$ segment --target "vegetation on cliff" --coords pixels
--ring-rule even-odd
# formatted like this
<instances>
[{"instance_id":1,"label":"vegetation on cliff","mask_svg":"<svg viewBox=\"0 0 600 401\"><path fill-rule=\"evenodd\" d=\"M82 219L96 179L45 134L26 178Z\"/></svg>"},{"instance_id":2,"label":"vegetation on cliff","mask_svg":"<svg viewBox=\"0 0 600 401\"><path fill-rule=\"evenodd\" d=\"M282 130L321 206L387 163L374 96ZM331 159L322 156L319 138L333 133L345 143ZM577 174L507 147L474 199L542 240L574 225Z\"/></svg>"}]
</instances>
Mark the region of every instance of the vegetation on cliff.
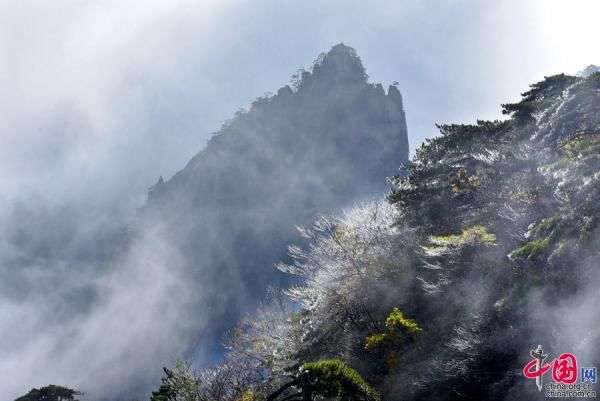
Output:
<instances>
[{"instance_id":1,"label":"vegetation on cliff","mask_svg":"<svg viewBox=\"0 0 600 401\"><path fill-rule=\"evenodd\" d=\"M300 284L281 292L273 290L268 301L244 320L228 337L229 358L222 366L235 366L234 370L218 371L201 385L211 387L216 381L244 379L235 386L225 386L219 398L193 398L189 400L370 399L327 379L318 382L328 390L318 393L300 392L302 372L317 368L352 369L348 382L362 388L375 388L368 394L385 399L479 399L518 400L537 389L519 375L530 348L541 342L556 350L585 350L594 361L600 336L597 324L598 312L586 308L598 301L600 234L599 228L600 210L600 72L583 79L559 74L532 85L520 102L502 106L511 119L504 121L479 121L473 125L442 125L440 136L427 141L405 167L406 174L391 178L393 189L387 199L357 207L340 216L319 218L313 226L301 230L308 245L290 247L291 263L281 263L278 269L301 278Z\"/></svg>"}]
</instances>

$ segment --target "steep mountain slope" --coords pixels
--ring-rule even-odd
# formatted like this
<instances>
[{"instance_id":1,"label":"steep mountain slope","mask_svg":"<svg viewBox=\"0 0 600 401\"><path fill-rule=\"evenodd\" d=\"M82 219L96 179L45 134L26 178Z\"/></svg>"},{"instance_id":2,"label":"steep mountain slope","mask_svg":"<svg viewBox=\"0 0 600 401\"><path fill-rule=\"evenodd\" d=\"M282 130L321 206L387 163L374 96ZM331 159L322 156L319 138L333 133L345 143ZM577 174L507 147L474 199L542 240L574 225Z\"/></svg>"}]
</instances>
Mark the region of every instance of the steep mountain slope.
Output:
<instances>
[{"instance_id":1,"label":"steep mountain slope","mask_svg":"<svg viewBox=\"0 0 600 401\"><path fill-rule=\"evenodd\" d=\"M354 201L382 194L386 187L385 177L396 174L401 163L408 159L408 138L401 94L395 86L390 86L387 95L382 86L368 83L364 67L352 48L339 43L315 62L311 72L301 71L292 90L288 85L278 90L277 95L256 99L248 112L240 112L220 130L196 156L179 172L166 182L161 179L151 188L144 214L146 224L164 224L169 236L180 250L191 275L190 279L211 283L210 289L198 294L198 301L214 318L216 332L256 302L269 284L277 284L280 280L272 266L286 254L286 244L299 238L294 225L307 224L320 213L332 212L351 205Z\"/></svg>"},{"instance_id":2,"label":"steep mountain slope","mask_svg":"<svg viewBox=\"0 0 600 401\"><path fill-rule=\"evenodd\" d=\"M195 376L182 367L168 375L153 400L168 391L190 391L188 400L298 400L331 399L366 400L522 400L543 397L534 381L523 377L523 368L531 359L530 351L540 344L549 355L547 364L564 352L576 354L580 366L595 366L600 356L599 297L600 270L600 72L585 78L557 75L532 85L519 103L502 105L507 121L480 121L473 125L440 125L441 135L425 143L406 167L407 176L394 178L394 188L387 200L359 206L339 217L321 218L312 228L304 230L309 246L289 248L294 262L279 264L280 270L302 277L301 284L273 296L227 338L230 356L224 364ZM196 389L177 384L177 380L192 376L200 381ZM553 381L549 370L543 383Z\"/></svg>"}]
</instances>

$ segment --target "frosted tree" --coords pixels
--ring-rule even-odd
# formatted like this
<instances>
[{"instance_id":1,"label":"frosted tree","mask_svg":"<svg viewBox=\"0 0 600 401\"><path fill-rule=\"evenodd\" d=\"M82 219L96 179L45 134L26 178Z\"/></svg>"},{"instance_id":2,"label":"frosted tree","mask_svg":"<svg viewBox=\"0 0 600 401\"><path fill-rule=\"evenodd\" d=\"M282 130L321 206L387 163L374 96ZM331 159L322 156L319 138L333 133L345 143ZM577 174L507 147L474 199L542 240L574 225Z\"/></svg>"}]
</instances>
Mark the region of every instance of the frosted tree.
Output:
<instances>
[{"instance_id":1,"label":"frosted tree","mask_svg":"<svg viewBox=\"0 0 600 401\"><path fill-rule=\"evenodd\" d=\"M384 201L380 201L353 208L339 217L322 217L310 228L301 228L301 232L308 242L306 247L290 246L289 251L294 263L277 265L281 271L301 277L302 283L286 291L292 299L301 304L306 310L304 338L306 342L320 343L324 337L337 338L336 344L331 344L330 349L338 355L343 357L352 354L354 349L363 341L365 334L380 328L384 319L384 305L394 303L398 289L403 289L402 284L392 291L390 284L399 284L397 280L386 280L392 277L401 278L402 257L394 258L405 238L397 232L394 223L397 218L397 209Z\"/></svg>"}]
</instances>

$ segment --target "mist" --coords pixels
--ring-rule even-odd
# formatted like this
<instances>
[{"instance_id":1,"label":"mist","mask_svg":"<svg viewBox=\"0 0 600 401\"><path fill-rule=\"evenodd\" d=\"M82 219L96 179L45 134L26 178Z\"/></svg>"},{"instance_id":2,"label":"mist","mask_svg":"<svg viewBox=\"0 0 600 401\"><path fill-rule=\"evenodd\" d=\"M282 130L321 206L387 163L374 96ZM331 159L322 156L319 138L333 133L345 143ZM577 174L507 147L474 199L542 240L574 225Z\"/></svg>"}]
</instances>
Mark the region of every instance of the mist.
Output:
<instances>
[{"instance_id":1,"label":"mist","mask_svg":"<svg viewBox=\"0 0 600 401\"><path fill-rule=\"evenodd\" d=\"M600 32L593 18L599 13L597 2L578 1L571 12L563 3L539 1L483 5L476 1L416 2L307 2L285 6L279 2L207 1L102 2L91 4L74 1L46 3L7 0L0 3L0 217L0 376L0 398L13 399L33 387L56 383L84 390L91 399L101 399L107 387L118 393L135 381L144 391L156 382L161 367L182 356L197 339L191 334L203 329L214 310L200 310L190 301L212 283L188 281L180 250L164 227L156 226L146 233L132 232L130 225L158 176L171 177L198 152L217 129L241 107L248 107L254 98L289 83L291 74L340 41L355 46L366 65L372 82L398 83L404 97L412 151L427 137L436 135L434 123L500 117L499 100L510 100L541 76L563 71L573 73L600 59L595 41Z\"/></svg>"}]
</instances>

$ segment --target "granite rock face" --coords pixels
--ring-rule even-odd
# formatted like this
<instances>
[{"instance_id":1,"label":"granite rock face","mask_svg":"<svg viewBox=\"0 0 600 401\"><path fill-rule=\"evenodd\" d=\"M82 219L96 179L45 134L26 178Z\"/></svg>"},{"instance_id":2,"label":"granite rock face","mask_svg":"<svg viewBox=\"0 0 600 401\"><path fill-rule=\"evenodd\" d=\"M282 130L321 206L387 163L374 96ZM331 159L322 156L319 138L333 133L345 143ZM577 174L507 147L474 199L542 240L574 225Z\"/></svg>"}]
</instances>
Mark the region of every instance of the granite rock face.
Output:
<instances>
[{"instance_id":1,"label":"granite rock face","mask_svg":"<svg viewBox=\"0 0 600 401\"><path fill-rule=\"evenodd\" d=\"M317 59L311 71L300 71L292 88L284 85L274 96L256 99L248 112L238 112L184 168L167 181L160 180L150 190L142 221L166 225L170 237L181 250L192 279L212 283L209 290L198 294L198 302L212 311L217 331L225 328L243 312L253 307L269 285L283 284L274 264L286 257L288 244L298 241L297 225L309 224L317 215L335 212L358 201L381 195L388 190L387 177L397 174L399 165L408 160L409 148L402 96L396 86L390 86L386 93L381 84L371 84L360 59L352 48L339 43Z\"/></svg>"}]
</instances>

